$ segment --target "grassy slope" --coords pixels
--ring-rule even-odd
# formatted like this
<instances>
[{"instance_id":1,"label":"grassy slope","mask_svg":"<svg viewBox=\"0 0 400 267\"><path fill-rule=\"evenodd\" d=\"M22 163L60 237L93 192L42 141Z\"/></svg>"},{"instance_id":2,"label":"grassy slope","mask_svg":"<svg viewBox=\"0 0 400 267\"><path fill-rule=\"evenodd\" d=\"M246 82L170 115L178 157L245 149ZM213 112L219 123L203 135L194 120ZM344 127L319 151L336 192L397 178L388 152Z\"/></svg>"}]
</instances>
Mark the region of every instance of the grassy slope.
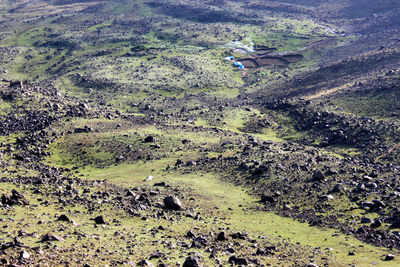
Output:
<instances>
[{"instance_id":1,"label":"grassy slope","mask_svg":"<svg viewBox=\"0 0 400 267\"><path fill-rule=\"evenodd\" d=\"M40 80L55 77L55 84L63 92L80 98L106 102L125 111L136 112L129 105L153 96L160 102L166 97L184 97L184 91L233 98L240 94L239 89L244 83L242 75L231 66L221 61L228 51L222 45L236 39L250 40L256 44L277 47L279 52L296 51L316 41L333 37L322 26L308 19L300 22L278 16L261 25L226 23L213 23L209 25L186 20L183 28L181 19L161 17L165 21L152 25L156 30L146 34L141 34L143 48L148 50L146 54L135 54L135 35L122 31L107 17L87 27L66 29L63 23L51 23L28 29L23 29L15 36L3 42L2 46L16 45L22 52L7 67L9 77L24 79ZM98 229L94 228L84 207L69 208L66 212L81 225L79 229L90 236L81 240L72 236L74 227L67 231L68 239L60 248L68 248L95 240L97 249L110 251L112 255L102 256L109 260L116 259L121 251L133 250L135 255L126 259L137 260L147 256L157 248L169 254L174 262L182 262L185 256L180 250L165 249L160 243L152 244L153 239L148 237L148 230L161 224L166 225L168 229L163 235L182 236L190 229L197 227L205 232L227 227L237 231L246 230L253 237L266 235L271 242L284 243L283 239L297 250L298 258L308 257L315 248L320 248L329 254L328 259L331 266L347 264L371 265L389 251L364 244L352 237L343 235L334 236L335 231L313 227L277 215L247 208L260 207L255 197L246 193L244 189L222 181L222 177L212 172L185 174L173 171L164 171L168 164L173 165L178 158L197 159L207 155L218 156L231 151L200 151L212 147L221 141L218 134L198 133L178 129L168 130L151 126L132 128L115 129L116 125L124 121L90 120L83 119L62 125L69 130L86 125L104 130L97 133L67 135L49 147L53 155L47 159L48 163L64 167L88 165L78 171L83 178L106 180L125 187L150 186L142 180L149 175L155 176L155 182L164 181L180 188L190 195L194 195L196 208L202 211L217 209L205 223L184 219L177 223L150 219L144 223L140 218L128 217L105 206L102 211L110 217L122 221L121 225L113 224L102 229L101 238L97 241ZM240 134L253 115L261 115L257 109L250 113L241 108L226 108L221 114L221 120L217 122L213 113L196 118L196 125ZM27 220L20 214L27 213L35 220L42 219L51 223L31 228L38 236L63 224L52 221L62 210L61 205L53 204L47 207L39 206L35 211L30 208L18 207L11 213L2 213L2 218L14 217L18 224L8 231L14 234ZM268 75L250 71L247 75L262 79L249 91L267 87L266 94L279 77L309 70L317 65L313 52L307 51L306 60L293 65L287 70L272 67L260 70ZM261 133L255 133L260 139L270 141L299 140L304 133L294 131L285 114L278 114L272 128L265 127ZM116 147L129 145L162 156L161 160L138 161L115 165ZM110 9L104 9L105 13L126 14L129 19L133 10L144 17L155 15L142 2L122 1L122 5L110 5ZM352 112L370 114L368 108L371 102L369 98L353 98L361 101L359 110L348 102L338 100L338 104ZM55 47L42 45L53 38L55 33L57 39L76 37L80 47L71 48L69 43ZM129 244L112 235L117 231L137 233L135 244L141 249L126 248ZM148 134L156 135L163 148L156 152L140 141ZM179 150L180 142L187 137L197 148ZM92 41L114 30L118 40L112 43L107 39ZM77 143L83 143L87 157L82 159L75 150ZM375 96L383 108L391 104L386 102L388 93L381 102L380 95ZM273 265L279 264L277 257L262 259ZM3 192L8 192L15 185L1 184ZM85 84L75 78L76 73L89 80ZM33 246L38 238L25 238L26 243ZM27 192L28 198L36 205L39 201ZM399 265L398 260L386 264L379 262L382 266ZM10 106L6 103L1 105L1 110L9 110ZM303 253L303 247L295 247L297 242L309 248ZM349 256L348 251L354 251L356 256ZM213 216L220 218L217 222L212 222ZM227 255L218 255L226 261ZM95 259L94 265L103 261ZM121 35L129 38L120 40ZM63 257L73 256L72 252Z\"/></svg>"},{"instance_id":2,"label":"grassy slope","mask_svg":"<svg viewBox=\"0 0 400 267\"><path fill-rule=\"evenodd\" d=\"M351 237L343 235L335 236L336 231L333 230L311 227L307 224L297 222L292 219L281 217L269 212L258 212L248 208L257 206L257 198L247 194L245 190L239 187L223 182L218 178L218 174L185 174L171 173L159 171L164 166L166 162L152 162L144 164L126 165L118 166L100 170L96 169L83 170L83 172L89 179L108 179L118 184L133 186L145 186L146 182L143 182L143 178L150 174L155 176L155 182L164 181L168 184L177 185L187 191L196 193L196 203L203 209L211 209L216 205L220 212L219 217L226 217L225 223L238 230L243 230L249 232L253 236L265 235L270 239L278 239L283 238L288 240L292 243L299 243L303 245L314 247L319 247L323 249L332 248L332 255L334 256L330 264L333 266L337 264L351 264L362 265L371 264L385 252L371 246L366 245ZM348 256L349 251L354 251L356 256ZM157 171L154 172L148 172L153 169ZM399 263L393 262L393 266ZM385 264L381 266L390 266Z\"/></svg>"}]
</instances>

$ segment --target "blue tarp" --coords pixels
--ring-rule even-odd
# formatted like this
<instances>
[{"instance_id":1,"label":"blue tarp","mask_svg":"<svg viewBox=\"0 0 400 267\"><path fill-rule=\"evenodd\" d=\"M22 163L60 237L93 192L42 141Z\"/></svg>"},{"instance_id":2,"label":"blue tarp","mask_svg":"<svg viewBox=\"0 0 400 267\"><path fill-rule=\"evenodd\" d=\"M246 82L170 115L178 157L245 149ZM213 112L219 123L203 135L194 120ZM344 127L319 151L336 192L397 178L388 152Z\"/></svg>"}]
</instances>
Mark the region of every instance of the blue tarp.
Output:
<instances>
[{"instance_id":1,"label":"blue tarp","mask_svg":"<svg viewBox=\"0 0 400 267\"><path fill-rule=\"evenodd\" d=\"M226 61L230 61L236 59L232 56L229 56L224 59Z\"/></svg>"}]
</instances>

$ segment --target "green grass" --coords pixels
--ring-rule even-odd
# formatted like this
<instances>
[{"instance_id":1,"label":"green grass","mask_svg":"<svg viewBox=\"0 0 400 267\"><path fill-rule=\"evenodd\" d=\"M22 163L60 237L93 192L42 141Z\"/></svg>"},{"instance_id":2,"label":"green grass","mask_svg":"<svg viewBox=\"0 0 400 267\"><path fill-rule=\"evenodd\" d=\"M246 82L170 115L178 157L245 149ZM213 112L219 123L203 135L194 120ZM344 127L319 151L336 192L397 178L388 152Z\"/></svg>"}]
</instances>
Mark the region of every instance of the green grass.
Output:
<instances>
[{"instance_id":1,"label":"green grass","mask_svg":"<svg viewBox=\"0 0 400 267\"><path fill-rule=\"evenodd\" d=\"M331 102L337 107L343 108L345 112L353 114L360 116L372 117L378 119L384 119L393 118L392 114L399 114L398 111L400 108L399 101L400 103L399 93L400 95L400 85L396 86L396 87L388 89L382 89L378 91L374 92L364 93L359 96L354 96L338 97Z\"/></svg>"},{"instance_id":2,"label":"green grass","mask_svg":"<svg viewBox=\"0 0 400 267\"><path fill-rule=\"evenodd\" d=\"M116 14L121 14L134 12L136 14L142 16L148 16L152 15L152 14L146 4L141 0L135 1L131 1L124 0L120 1L117 1L120 3L110 11Z\"/></svg>"},{"instance_id":3,"label":"green grass","mask_svg":"<svg viewBox=\"0 0 400 267\"><path fill-rule=\"evenodd\" d=\"M57 82L56 85L59 90L63 93L65 94L67 93L73 96L81 98L88 98L89 94L88 89L79 86L70 79L71 78L65 77L60 77Z\"/></svg>"},{"instance_id":4,"label":"green grass","mask_svg":"<svg viewBox=\"0 0 400 267\"><path fill-rule=\"evenodd\" d=\"M111 26L112 24L112 20L109 20L105 21L101 23L94 25L86 29L89 31L95 31L103 27Z\"/></svg>"},{"instance_id":5,"label":"green grass","mask_svg":"<svg viewBox=\"0 0 400 267\"><path fill-rule=\"evenodd\" d=\"M81 205L65 208L49 195L47 199L51 205L41 205L40 195L33 195L23 189L7 184L0 184L0 192L9 193L13 188L23 192L30 202L30 206L16 206L9 212L0 211L0 216L4 221L0 222L2 229L7 228L7 232L15 234L21 229L19 225L30 226L24 230L34 236L19 237L25 245L32 247L44 247L47 243L38 243L42 235L51 232L65 238L65 242L53 242L58 248L64 252L57 255L57 264L68 259L69 263L81 260L96 265L104 264L104 260L108 262L115 260L129 260L137 262L142 258L146 258L157 249L169 254L172 260L179 261L184 260L185 256L179 251L169 251L153 241L154 237L148 233L150 229L162 225L167 229L166 234L183 236L190 226L181 227L182 224L189 224L183 220L181 224L172 223L163 219L145 222L139 217L126 216L124 212L113 209L110 205L104 204L92 214L87 208ZM104 216L109 224L104 226L96 226L90 219L100 214ZM74 226L69 223L55 221L60 214L65 214L80 225ZM15 223L7 222L11 215ZM125 236L124 240L116 233L121 233ZM7 237L5 241L12 241L13 237ZM97 257L92 257L97 254L102 256L103 260ZM121 223L114 223L112 219L117 219ZM44 221L44 224L37 224L39 220ZM9 251L8 256L12 255L13 251ZM135 253L125 253L131 250ZM47 258L48 263L52 258ZM35 259L35 253L31 253ZM86 255L81 254L83 251Z\"/></svg>"},{"instance_id":6,"label":"green grass","mask_svg":"<svg viewBox=\"0 0 400 267\"><path fill-rule=\"evenodd\" d=\"M199 158L202 154L197 151L200 147L209 147L221 142L221 138L217 134L206 131L201 131L195 132L190 129L184 130L176 128L172 123L170 129L165 129L152 125L135 126L120 120L113 120L95 119L91 120L83 119L78 119L59 126L58 131L73 131L75 128L90 127L95 131L89 134L83 133L66 135L50 145L49 151L53 154L45 160L49 165L62 167L63 166L71 168L74 166L92 166L103 167L115 164L118 156L124 153L132 154L134 158L135 153L142 153L146 155L160 156L162 158L176 159L182 153L195 159ZM156 150L151 148L152 144L144 143L143 139L149 135L155 136L157 142L162 147ZM190 140L190 145L183 145L181 141L185 139ZM130 146L137 152L129 153L128 146ZM116 128L119 123L122 127ZM117 147L120 149L113 149Z\"/></svg>"},{"instance_id":7,"label":"green grass","mask_svg":"<svg viewBox=\"0 0 400 267\"><path fill-rule=\"evenodd\" d=\"M354 157L362 155L362 153L359 149L347 146L332 146L331 148L337 153L341 155L350 156L350 157Z\"/></svg>"},{"instance_id":8,"label":"green grass","mask_svg":"<svg viewBox=\"0 0 400 267\"><path fill-rule=\"evenodd\" d=\"M14 105L8 101L5 101L0 99L0 115L7 115L12 107Z\"/></svg>"},{"instance_id":9,"label":"green grass","mask_svg":"<svg viewBox=\"0 0 400 267\"><path fill-rule=\"evenodd\" d=\"M248 29L251 40L258 45L261 45L278 48L277 52L290 51L295 51L306 46L317 39L330 36L332 35L327 33L324 27L310 20L306 19L301 21L288 18L272 18L267 20L264 26L265 30L263 30L255 26L249 26Z\"/></svg>"},{"instance_id":10,"label":"green grass","mask_svg":"<svg viewBox=\"0 0 400 267\"><path fill-rule=\"evenodd\" d=\"M132 165L117 166L104 169L86 169L82 172L90 179L106 179L117 184L135 186L145 186L147 182L142 181L150 174L154 176L154 182L164 181L168 184L182 188L194 194L197 203L203 209L212 209L215 205L219 207L220 217L226 217L225 223L235 230L245 230L252 236L267 236L271 239L277 239L282 238L308 246L333 249L332 254L335 259L333 264L353 264L362 266L378 262L382 255L386 253L384 249L374 247L361 242L350 236L343 235L333 236L336 232L335 230L311 227L307 224L301 223L289 218L284 218L269 212L261 212L246 208L258 206L256 198L247 194L243 188L221 181L220 175L209 173L202 173L182 175L177 173L170 173L159 171L169 162L166 160ZM396 266L397 262L384 263L380 266ZM356 256L348 256L348 251L354 251Z\"/></svg>"},{"instance_id":11,"label":"green grass","mask_svg":"<svg viewBox=\"0 0 400 267\"><path fill-rule=\"evenodd\" d=\"M255 134L254 135L261 139L267 141L282 142L285 140L281 138L280 138L275 130L274 130L270 128L264 128L263 130L262 128L262 133L260 134L257 133Z\"/></svg>"},{"instance_id":12,"label":"green grass","mask_svg":"<svg viewBox=\"0 0 400 267\"><path fill-rule=\"evenodd\" d=\"M175 244L174 236L183 237L188 230L198 229L198 231L206 234L228 225L235 230L241 230L243 226L243 215L249 216L244 220L250 226L248 231L251 238L260 235L267 236L267 243L282 242L282 238L273 233L274 228L263 228L269 226L269 223L278 223L286 225L293 231L293 225L298 230L298 225L289 223L289 219L275 221L276 215L266 213L260 217L255 217L250 213L246 213L240 208L236 208L238 204L247 206L249 200L252 206L254 200L239 189L218 181L214 177L207 175L191 176L180 176L176 178L169 178L168 182L178 183L185 187L200 193L195 195L196 203L200 203L203 208L213 209L217 203L220 209L214 214L221 218L233 213L232 217L225 221L213 221L212 217L201 221L197 221L183 217L177 221L173 222L163 219L154 220L150 218L145 222L141 218L127 216L108 205L103 205L93 213L88 213L85 207L78 205L74 207L63 207L50 196L48 198L50 205L42 206L39 195L31 195L26 188L19 188L9 184L0 184L0 193L9 192L14 188L24 193L30 202L31 206L17 206L9 213L0 213L0 218L7 220L11 215L15 223L3 221L0 225L8 224L7 231L16 235L22 224L31 226L24 231L37 235L20 238L25 245L42 247L47 244L36 243L44 233L52 232L65 238L65 242L53 242L61 250L66 250L56 258L60 262L70 257L73 261L82 260L97 265L102 261L108 262L114 259L138 261L143 258L147 258L150 254L156 250L166 253L173 262L183 262L188 252L203 252L197 249L191 249L184 252L179 249L167 249L154 239L167 240ZM95 227L90 218L103 214L109 224L102 227ZM65 222L56 222L56 218L61 214L65 214L80 225L74 226ZM162 224L167 229L156 235L150 234L149 230ZM87 255L101 254L102 260L95 257L91 258L80 254L81 250ZM277 259L269 257L260 260L277 264ZM218 252L217 257L226 261L229 256ZM225 193L225 189L232 189L233 194L228 197ZM213 263L209 259L205 258L205 263ZM85 237L79 237L75 232L81 233ZM131 181L131 187L139 183ZM126 238L122 239L118 233L122 233ZM44 224L36 224L40 220L44 221ZM12 237L8 237L5 241L11 241ZM81 247L85 245L91 249L85 249ZM117 219L119 223L112 222L113 219ZM233 211L228 210L227 207L232 207ZM129 256L128 251L135 252ZM10 256L14 251L9 251ZM92 188L95 192L98 188ZM76 249L70 251L71 247Z\"/></svg>"},{"instance_id":13,"label":"green grass","mask_svg":"<svg viewBox=\"0 0 400 267\"><path fill-rule=\"evenodd\" d=\"M29 29L18 34L15 40L15 44L20 46L33 47L35 42L38 41L43 40L42 37L45 37L46 33L48 33L52 29L46 26L44 27L39 27L31 29Z\"/></svg>"}]
</instances>

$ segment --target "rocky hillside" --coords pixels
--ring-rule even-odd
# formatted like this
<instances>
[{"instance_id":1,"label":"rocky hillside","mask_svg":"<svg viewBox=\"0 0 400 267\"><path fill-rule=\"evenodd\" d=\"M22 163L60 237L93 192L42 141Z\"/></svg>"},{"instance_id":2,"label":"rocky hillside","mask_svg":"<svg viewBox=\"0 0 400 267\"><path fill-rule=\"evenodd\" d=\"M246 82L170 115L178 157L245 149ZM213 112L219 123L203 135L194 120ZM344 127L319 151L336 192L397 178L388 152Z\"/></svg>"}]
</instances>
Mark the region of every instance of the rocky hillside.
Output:
<instances>
[{"instance_id":1,"label":"rocky hillside","mask_svg":"<svg viewBox=\"0 0 400 267\"><path fill-rule=\"evenodd\" d=\"M360 0L321 1L216 1L169 0L67 1L20 0L0 2L0 262L6 266L299 266L398 266L400 262L400 164L400 66L399 5L393 0L375 2Z\"/></svg>"}]
</instances>

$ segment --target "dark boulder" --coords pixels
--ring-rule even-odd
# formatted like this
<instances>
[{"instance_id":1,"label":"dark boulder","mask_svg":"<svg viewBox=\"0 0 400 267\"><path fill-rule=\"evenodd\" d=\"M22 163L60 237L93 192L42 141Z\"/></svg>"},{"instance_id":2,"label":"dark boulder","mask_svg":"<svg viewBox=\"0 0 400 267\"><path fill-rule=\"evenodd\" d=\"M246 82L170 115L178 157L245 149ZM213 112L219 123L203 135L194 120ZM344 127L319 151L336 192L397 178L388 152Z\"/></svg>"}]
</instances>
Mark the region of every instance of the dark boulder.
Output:
<instances>
[{"instance_id":1,"label":"dark boulder","mask_svg":"<svg viewBox=\"0 0 400 267\"><path fill-rule=\"evenodd\" d=\"M231 256L228 261L228 263L235 265L242 265L247 266L247 264L248 264L246 259L244 258L238 258L234 256Z\"/></svg>"},{"instance_id":2,"label":"dark boulder","mask_svg":"<svg viewBox=\"0 0 400 267\"><path fill-rule=\"evenodd\" d=\"M382 221L379 219L375 219L371 225L372 228L377 228L381 226L382 225Z\"/></svg>"},{"instance_id":3,"label":"dark boulder","mask_svg":"<svg viewBox=\"0 0 400 267\"><path fill-rule=\"evenodd\" d=\"M218 233L218 234L216 238L217 241L223 241L227 240L225 233L226 232L222 232Z\"/></svg>"},{"instance_id":4,"label":"dark boulder","mask_svg":"<svg viewBox=\"0 0 400 267\"><path fill-rule=\"evenodd\" d=\"M371 223L372 221L370 218L364 217L361 219L361 223L364 223L362 224L367 223Z\"/></svg>"},{"instance_id":5,"label":"dark boulder","mask_svg":"<svg viewBox=\"0 0 400 267\"><path fill-rule=\"evenodd\" d=\"M165 209L174 210L183 210L183 206L179 199L177 197L171 196L167 196L169 197L165 197L164 200L163 199Z\"/></svg>"},{"instance_id":6,"label":"dark boulder","mask_svg":"<svg viewBox=\"0 0 400 267\"><path fill-rule=\"evenodd\" d=\"M93 131L93 129L89 127L85 126L84 128L76 128L74 129L74 133L89 133Z\"/></svg>"},{"instance_id":7,"label":"dark boulder","mask_svg":"<svg viewBox=\"0 0 400 267\"><path fill-rule=\"evenodd\" d=\"M231 237L234 239L240 239L245 240L247 238L248 234L245 232L239 232L231 234Z\"/></svg>"},{"instance_id":8,"label":"dark boulder","mask_svg":"<svg viewBox=\"0 0 400 267\"><path fill-rule=\"evenodd\" d=\"M136 197L136 195L132 190L128 189L124 192L126 192L125 196L130 197L131 196Z\"/></svg>"},{"instance_id":9,"label":"dark boulder","mask_svg":"<svg viewBox=\"0 0 400 267\"><path fill-rule=\"evenodd\" d=\"M16 205L29 205L29 201L25 198L26 197L14 189L11 191L11 195L9 194L3 194L1 198L1 202L3 205L7 205L11 206Z\"/></svg>"},{"instance_id":10,"label":"dark boulder","mask_svg":"<svg viewBox=\"0 0 400 267\"><path fill-rule=\"evenodd\" d=\"M392 224L390 227L393 228L400 228L400 218L397 218Z\"/></svg>"},{"instance_id":11,"label":"dark boulder","mask_svg":"<svg viewBox=\"0 0 400 267\"><path fill-rule=\"evenodd\" d=\"M325 175L319 170L318 170L314 172L312 178L315 181L324 181L325 179Z\"/></svg>"},{"instance_id":12,"label":"dark boulder","mask_svg":"<svg viewBox=\"0 0 400 267\"><path fill-rule=\"evenodd\" d=\"M386 255L384 260L386 261L390 261L395 259L395 256L392 254L388 254Z\"/></svg>"},{"instance_id":13,"label":"dark boulder","mask_svg":"<svg viewBox=\"0 0 400 267\"><path fill-rule=\"evenodd\" d=\"M63 214L64 215L60 215L57 220L58 221L71 222L71 219L65 215Z\"/></svg>"},{"instance_id":14,"label":"dark boulder","mask_svg":"<svg viewBox=\"0 0 400 267\"><path fill-rule=\"evenodd\" d=\"M274 197L265 194L261 196L261 202L264 203L271 203L271 204L275 203L275 201Z\"/></svg>"},{"instance_id":15,"label":"dark boulder","mask_svg":"<svg viewBox=\"0 0 400 267\"><path fill-rule=\"evenodd\" d=\"M152 186L165 187L166 187L166 183L164 182L158 182L160 183L156 183Z\"/></svg>"},{"instance_id":16,"label":"dark boulder","mask_svg":"<svg viewBox=\"0 0 400 267\"><path fill-rule=\"evenodd\" d=\"M139 266L143 266L154 267L154 265L149 261L144 259L140 261L136 264Z\"/></svg>"},{"instance_id":17,"label":"dark boulder","mask_svg":"<svg viewBox=\"0 0 400 267\"><path fill-rule=\"evenodd\" d=\"M186 235L186 237L191 238L195 237L195 234L190 230L189 230Z\"/></svg>"},{"instance_id":18,"label":"dark boulder","mask_svg":"<svg viewBox=\"0 0 400 267\"><path fill-rule=\"evenodd\" d=\"M21 81L15 80L17 81L10 81L9 86L12 87L21 87L19 88L23 89L23 82Z\"/></svg>"},{"instance_id":19,"label":"dark boulder","mask_svg":"<svg viewBox=\"0 0 400 267\"><path fill-rule=\"evenodd\" d=\"M344 191L344 189L345 189L341 183L339 183L335 185L331 191L333 193L338 193Z\"/></svg>"},{"instance_id":20,"label":"dark boulder","mask_svg":"<svg viewBox=\"0 0 400 267\"><path fill-rule=\"evenodd\" d=\"M190 256L192 257L187 257L185 261L182 266L183 267L200 267L202 266L199 261L199 258L195 256Z\"/></svg>"},{"instance_id":21,"label":"dark boulder","mask_svg":"<svg viewBox=\"0 0 400 267\"><path fill-rule=\"evenodd\" d=\"M156 141L155 137L151 136L147 136L144 140L145 143L152 143L156 142Z\"/></svg>"},{"instance_id":22,"label":"dark boulder","mask_svg":"<svg viewBox=\"0 0 400 267\"><path fill-rule=\"evenodd\" d=\"M61 237L50 232L42 236L41 241L42 242L55 241L64 242L65 240L65 239Z\"/></svg>"},{"instance_id":23,"label":"dark boulder","mask_svg":"<svg viewBox=\"0 0 400 267\"><path fill-rule=\"evenodd\" d=\"M100 215L96 217L95 216L94 220L96 224L106 224L106 223L102 215Z\"/></svg>"}]
</instances>

